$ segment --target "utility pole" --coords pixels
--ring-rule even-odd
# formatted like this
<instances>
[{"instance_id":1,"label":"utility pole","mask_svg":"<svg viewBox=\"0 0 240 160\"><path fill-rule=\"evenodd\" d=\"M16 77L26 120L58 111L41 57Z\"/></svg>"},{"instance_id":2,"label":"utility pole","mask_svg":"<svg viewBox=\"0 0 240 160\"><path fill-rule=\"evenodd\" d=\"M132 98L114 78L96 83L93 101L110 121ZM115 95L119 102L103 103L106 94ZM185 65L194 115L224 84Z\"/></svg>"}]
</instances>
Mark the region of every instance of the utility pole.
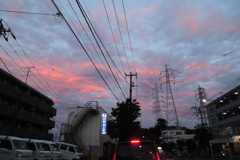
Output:
<instances>
[{"instance_id":1,"label":"utility pole","mask_svg":"<svg viewBox=\"0 0 240 160\"><path fill-rule=\"evenodd\" d=\"M137 77L137 73L134 74L130 72L130 74L126 74L125 72L125 76L129 76L130 78L130 91L129 92L130 96L129 94L130 103L132 103L132 87L135 87L134 82L132 82L132 77L135 76Z\"/></svg>"},{"instance_id":2,"label":"utility pole","mask_svg":"<svg viewBox=\"0 0 240 160\"><path fill-rule=\"evenodd\" d=\"M3 19L0 18L0 38L2 35L7 42L8 40L8 34L6 33L11 33L12 37L16 40L16 38L9 27L8 29L4 28L4 26L2 22L3 22Z\"/></svg>"}]
</instances>

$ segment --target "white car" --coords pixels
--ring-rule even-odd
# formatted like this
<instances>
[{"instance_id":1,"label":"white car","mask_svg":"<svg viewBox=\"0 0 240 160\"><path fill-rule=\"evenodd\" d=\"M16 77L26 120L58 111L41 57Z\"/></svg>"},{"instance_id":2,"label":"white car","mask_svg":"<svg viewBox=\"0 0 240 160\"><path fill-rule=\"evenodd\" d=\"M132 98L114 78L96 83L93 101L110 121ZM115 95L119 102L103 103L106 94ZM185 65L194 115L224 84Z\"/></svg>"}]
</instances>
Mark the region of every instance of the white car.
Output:
<instances>
[{"instance_id":1,"label":"white car","mask_svg":"<svg viewBox=\"0 0 240 160\"><path fill-rule=\"evenodd\" d=\"M63 157L62 151L59 150L61 149L59 149L57 144L56 143L56 142L49 141L43 140L41 140L41 142L46 143L48 146L49 144L49 146L51 153L51 160L62 160L62 155Z\"/></svg>"},{"instance_id":2,"label":"white car","mask_svg":"<svg viewBox=\"0 0 240 160\"><path fill-rule=\"evenodd\" d=\"M33 152L33 159L36 160L34 159L41 160L51 160L51 153L50 149L48 145L42 142L40 141L42 140L29 139L25 139L24 137L24 139L26 142L30 150L31 149Z\"/></svg>"},{"instance_id":3,"label":"white car","mask_svg":"<svg viewBox=\"0 0 240 160\"><path fill-rule=\"evenodd\" d=\"M26 143L22 138L10 136L2 135L0 135L0 160L33 160L33 154L32 150L29 149Z\"/></svg>"},{"instance_id":4,"label":"white car","mask_svg":"<svg viewBox=\"0 0 240 160\"><path fill-rule=\"evenodd\" d=\"M62 151L63 155L63 160L81 160L83 156L83 153L80 153L77 145L67 143L61 142L56 142L59 146L60 151Z\"/></svg>"}]
</instances>

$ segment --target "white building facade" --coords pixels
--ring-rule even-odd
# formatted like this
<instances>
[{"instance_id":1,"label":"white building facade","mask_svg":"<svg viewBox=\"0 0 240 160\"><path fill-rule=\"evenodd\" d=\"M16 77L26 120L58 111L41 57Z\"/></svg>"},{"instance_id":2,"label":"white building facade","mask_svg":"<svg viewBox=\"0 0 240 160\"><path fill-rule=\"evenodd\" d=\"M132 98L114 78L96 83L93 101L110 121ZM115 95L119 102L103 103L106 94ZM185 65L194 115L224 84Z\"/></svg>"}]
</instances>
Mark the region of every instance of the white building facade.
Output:
<instances>
[{"instance_id":1,"label":"white building facade","mask_svg":"<svg viewBox=\"0 0 240 160\"><path fill-rule=\"evenodd\" d=\"M94 101L90 101L83 107L73 107L68 109L68 124L65 125L64 132L61 134L64 134L65 138L65 142L78 144L77 145L83 150L84 155L89 159L98 159L99 157L103 157L110 156L114 149L115 140L110 138L106 133L107 125L107 121L112 119L108 113L101 107L98 106L98 102Z\"/></svg>"},{"instance_id":2,"label":"white building facade","mask_svg":"<svg viewBox=\"0 0 240 160\"><path fill-rule=\"evenodd\" d=\"M160 138L161 139L165 142L168 143L168 142L172 142L176 143L178 139L179 140L182 140L193 139L194 135L195 134L187 134L186 135L185 130L163 130L165 131L161 131L162 135Z\"/></svg>"}]
</instances>

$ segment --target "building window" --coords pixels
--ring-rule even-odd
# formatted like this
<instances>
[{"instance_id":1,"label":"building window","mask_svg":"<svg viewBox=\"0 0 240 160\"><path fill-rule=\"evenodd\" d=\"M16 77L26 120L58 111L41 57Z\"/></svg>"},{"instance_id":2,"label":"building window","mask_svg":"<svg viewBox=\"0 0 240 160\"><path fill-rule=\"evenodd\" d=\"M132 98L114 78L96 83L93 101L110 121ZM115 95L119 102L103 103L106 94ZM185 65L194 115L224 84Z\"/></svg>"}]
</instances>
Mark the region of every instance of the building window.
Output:
<instances>
[{"instance_id":1,"label":"building window","mask_svg":"<svg viewBox=\"0 0 240 160\"><path fill-rule=\"evenodd\" d=\"M238 125L237 127L233 127L234 134L238 134L239 132L239 130Z\"/></svg>"},{"instance_id":2,"label":"building window","mask_svg":"<svg viewBox=\"0 0 240 160\"><path fill-rule=\"evenodd\" d=\"M234 133L232 133L232 129L233 128L230 127L226 128L226 130L227 134L231 134L230 135Z\"/></svg>"},{"instance_id":3,"label":"building window","mask_svg":"<svg viewBox=\"0 0 240 160\"><path fill-rule=\"evenodd\" d=\"M214 108L210 108L210 112L211 114L214 110Z\"/></svg>"},{"instance_id":4,"label":"building window","mask_svg":"<svg viewBox=\"0 0 240 160\"><path fill-rule=\"evenodd\" d=\"M238 126L238 130L240 133L240 126Z\"/></svg>"},{"instance_id":5,"label":"building window","mask_svg":"<svg viewBox=\"0 0 240 160\"><path fill-rule=\"evenodd\" d=\"M215 124L216 120L216 118L213 118L212 121L213 124Z\"/></svg>"}]
</instances>

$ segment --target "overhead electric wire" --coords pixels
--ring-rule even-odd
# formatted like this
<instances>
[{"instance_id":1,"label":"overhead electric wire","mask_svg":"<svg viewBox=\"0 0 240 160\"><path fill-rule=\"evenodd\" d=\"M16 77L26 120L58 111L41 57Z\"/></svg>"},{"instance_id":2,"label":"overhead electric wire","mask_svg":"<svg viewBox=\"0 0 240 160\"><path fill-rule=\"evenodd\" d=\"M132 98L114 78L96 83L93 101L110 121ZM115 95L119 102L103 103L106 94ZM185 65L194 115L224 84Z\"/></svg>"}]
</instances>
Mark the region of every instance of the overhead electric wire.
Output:
<instances>
[{"instance_id":1,"label":"overhead electric wire","mask_svg":"<svg viewBox=\"0 0 240 160\"><path fill-rule=\"evenodd\" d=\"M200 65L204 65L210 62L223 57L228 56L228 55L240 50L240 48L239 48L235 50L222 55L223 56L219 56L215 58L209 60L203 63L199 64ZM194 66L184 69L183 71L194 68L195 67L197 66L195 64ZM196 71L193 72L196 73ZM200 71L199 70L199 72L200 72Z\"/></svg>"},{"instance_id":2,"label":"overhead electric wire","mask_svg":"<svg viewBox=\"0 0 240 160\"><path fill-rule=\"evenodd\" d=\"M122 3L124 14L126 24L127 30L129 41L131 51L132 55L134 68L136 73L137 73L136 69L135 62L133 54L132 45L130 36L129 31L127 20L126 15L125 8L123 0L122 1Z\"/></svg>"},{"instance_id":3,"label":"overhead electric wire","mask_svg":"<svg viewBox=\"0 0 240 160\"><path fill-rule=\"evenodd\" d=\"M54 90L46 81L43 77L39 72L37 68L35 66L35 68L37 72L41 77L45 83L45 85L46 83L48 87L44 87L49 91L49 89L53 91L53 93L55 93L55 94L58 98L59 99L64 103L62 104L65 104L67 106L72 107L70 106L57 94L56 94ZM17 40L16 41L18 45L21 49L22 51L25 55L31 64L34 66L34 65L29 58L26 53L20 45ZM42 82L34 75L40 83L44 86ZM49 93L53 95L52 92L49 92Z\"/></svg>"},{"instance_id":4,"label":"overhead electric wire","mask_svg":"<svg viewBox=\"0 0 240 160\"><path fill-rule=\"evenodd\" d=\"M191 123L196 119L196 115L189 124L185 126L188 128Z\"/></svg>"},{"instance_id":5,"label":"overhead electric wire","mask_svg":"<svg viewBox=\"0 0 240 160\"><path fill-rule=\"evenodd\" d=\"M126 16L125 8L123 0L122 1L122 3L124 14L126 24L128 36L130 46L133 62L133 64L135 71L136 74L137 72L135 64L135 60L134 59L132 46L131 39L130 37L128 24ZM137 95L138 95L137 91L138 91L136 87L136 98L137 100ZM136 81L137 85L135 86L138 86L137 75L136 77Z\"/></svg>"},{"instance_id":6,"label":"overhead electric wire","mask_svg":"<svg viewBox=\"0 0 240 160\"><path fill-rule=\"evenodd\" d=\"M107 66L105 64L99 54L91 39L88 35L87 32L81 22L79 18L71 4L69 0L68 1L68 2L71 7L71 8L73 11L78 20L78 21L82 27L84 31L92 45L98 56L106 70L108 70ZM81 38L81 36L72 20L65 9L61 2L60 2L68 16L75 28L80 36ZM107 76L105 73L105 72L102 73L105 75L106 78ZM111 78L111 74L108 72L107 72L110 76ZM86 45L89 50L90 50L88 46L89 45ZM96 58L93 56L95 59L96 62ZM84 40L83 42L85 42Z\"/></svg>"},{"instance_id":7,"label":"overhead electric wire","mask_svg":"<svg viewBox=\"0 0 240 160\"><path fill-rule=\"evenodd\" d=\"M24 72L18 64L9 54L1 45L0 46L2 49L7 55L18 67L19 68Z\"/></svg>"},{"instance_id":8,"label":"overhead electric wire","mask_svg":"<svg viewBox=\"0 0 240 160\"><path fill-rule=\"evenodd\" d=\"M78 20L78 21L82 27L85 33L93 47L97 54L100 60L104 66L106 70L108 70L105 64L99 54L96 48L91 39L87 33L87 32L84 27L76 13L74 9L69 1L70 0L68 0L69 4L71 7L74 13ZM86 45L88 49L89 50L90 50L88 46L89 45ZM81 36L79 32L77 33ZM104 73L103 73L103 74L107 75ZM75 29L78 31L76 28ZM95 58L94 55L93 57ZM84 40L83 42L85 42ZM109 74L110 76L110 73Z\"/></svg>"},{"instance_id":9,"label":"overhead electric wire","mask_svg":"<svg viewBox=\"0 0 240 160\"><path fill-rule=\"evenodd\" d=\"M11 71L9 69L5 63L2 59L1 57L0 59L8 71L10 75L11 74L12 75Z\"/></svg>"},{"instance_id":10,"label":"overhead electric wire","mask_svg":"<svg viewBox=\"0 0 240 160\"><path fill-rule=\"evenodd\" d=\"M128 66L129 71L131 71L130 68L127 55L125 47L123 40L123 39L120 27L118 20L117 14L114 2L114 0L112 0L113 5L116 19L118 26L118 28L121 39L124 51L126 58L126 59Z\"/></svg>"},{"instance_id":11,"label":"overhead electric wire","mask_svg":"<svg viewBox=\"0 0 240 160\"><path fill-rule=\"evenodd\" d=\"M76 1L81 12L87 24L88 25L91 32L94 37L95 40L99 48L100 49L103 56L109 68L110 69L113 76L118 86L126 100L126 97L123 92L121 87L120 86L117 79L116 78L115 74L113 73L112 69L107 60L97 40L95 36L96 33L96 35L101 43L103 47L106 51L108 53L106 49L98 35L87 16L81 4L78 0L76 0ZM108 54L110 58L112 57ZM94 33L95 31L95 34Z\"/></svg>"},{"instance_id":12,"label":"overhead electric wire","mask_svg":"<svg viewBox=\"0 0 240 160\"><path fill-rule=\"evenodd\" d=\"M116 41L113 31L112 26L110 22L110 21L106 7L105 2L105 0L101 0L103 1L105 11L108 21L111 31L114 41L115 47L117 51L119 57L119 61L120 60L123 71L125 74L125 72L122 61L120 57L121 57L119 51ZM123 77L125 76L123 75L122 75Z\"/></svg>"},{"instance_id":13,"label":"overhead electric wire","mask_svg":"<svg viewBox=\"0 0 240 160\"><path fill-rule=\"evenodd\" d=\"M112 93L115 97L118 102L120 102L115 94L110 87L106 81L103 77L99 70L88 53L85 48L80 41L76 34L73 30L72 28L63 15L61 14L62 17L66 23L73 34L77 40L79 44L87 55L91 61L93 65L97 71L100 76L108 87ZM52 2L56 8L59 12L60 13L61 13L57 5L55 4L54 0L52 0Z\"/></svg>"},{"instance_id":14,"label":"overhead electric wire","mask_svg":"<svg viewBox=\"0 0 240 160\"><path fill-rule=\"evenodd\" d=\"M55 16L58 14L54 14L40 13L26 12L18 11L14 11L4 10L0 10L0 11L5 12L11 12L16 13L27 14L31 14L44 15L48 15Z\"/></svg>"},{"instance_id":15,"label":"overhead electric wire","mask_svg":"<svg viewBox=\"0 0 240 160\"><path fill-rule=\"evenodd\" d=\"M15 60L11 57L7 51L2 48L2 45L1 47L4 51L11 59L18 67L19 68L25 73L23 74L26 74L22 67L19 66ZM8 42L12 49L23 63L27 68L27 65L26 64L16 51L10 43ZM26 57L29 59L30 63L32 63L29 58L28 58L26 54L23 50L21 46L20 46L18 42L17 42L20 48L22 49L23 53L25 53ZM36 78L42 85L44 87L43 83L32 73ZM43 88L40 86L32 80L41 90ZM39 72L37 70L36 68L36 70L40 76L41 76ZM49 91L47 86L46 88L45 86L46 90L48 90ZM32 65L34 66L33 63ZM51 88L50 85L49 87ZM53 91L55 94L54 90ZM58 96L57 93L56 95ZM44 91L43 89L42 91ZM50 91L49 93L51 93Z\"/></svg>"},{"instance_id":16,"label":"overhead electric wire","mask_svg":"<svg viewBox=\"0 0 240 160\"><path fill-rule=\"evenodd\" d=\"M111 31L114 41L115 47L117 51L119 58L122 68L123 72L126 73L124 69L123 65L119 51L118 46L116 42L116 40L113 32L112 25L111 25L107 10L106 8L105 1L103 0L103 1L105 12L107 16L108 21ZM128 92L127 89L127 88L128 87L124 86L125 87L125 91ZM129 82L125 79L127 78L124 78L126 82L129 84ZM124 75L119 71L120 74L124 77ZM115 65L118 70L120 69Z\"/></svg>"},{"instance_id":17,"label":"overhead electric wire","mask_svg":"<svg viewBox=\"0 0 240 160\"><path fill-rule=\"evenodd\" d=\"M68 104L63 101L55 92L51 87L45 80L38 71L36 67L36 69L37 73L39 74L48 86L48 87L45 87L43 83L33 74L39 82L40 84L41 82L42 86L46 88L46 90L50 91L49 90L49 88L53 91L60 100L62 100L62 102L66 103L64 104L68 106ZM16 38L14 38L20 48L29 61L34 68L34 65L29 58L26 53L23 49L18 42ZM17 52L9 42L8 43L13 50L23 63L27 68L28 66L26 64ZM23 70L18 64L17 66L26 74ZM52 92L49 92L49 93L53 95L52 93ZM9 28L10 28L7 23L6 23ZM13 31L11 31L12 33L13 35ZM42 89L41 87L38 88ZM5 52L7 53L6 50ZM16 63L15 60L14 62ZM8 53L7 55L9 55Z\"/></svg>"},{"instance_id":18,"label":"overhead electric wire","mask_svg":"<svg viewBox=\"0 0 240 160\"><path fill-rule=\"evenodd\" d=\"M184 124L183 126L184 126L188 123L190 123L188 121L192 118L194 114L190 112L185 112L185 114L181 117L183 118L179 117L182 119L186 116L189 116L191 113L191 117L189 118L188 119ZM190 113L190 114L189 115L189 113Z\"/></svg>"},{"instance_id":19,"label":"overhead electric wire","mask_svg":"<svg viewBox=\"0 0 240 160\"><path fill-rule=\"evenodd\" d=\"M18 63L11 57L7 51L2 48L2 45L1 47L4 51L11 59L18 67L20 69L25 73L23 74L26 74L22 67L18 65ZM15 48L12 48L14 51L18 56L22 61L27 68L27 65L26 64L18 54L16 51L16 50L13 49ZM40 86L32 80L41 90L43 88L41 86ZM42 85L44 88L44 86L40 80L38 79L37 79ZM46 86L45 88L48 90L48 89ZM34 76L37 78L35 75ZM49 93L51 93L50 91Z\"/></svg>"}]
</instances>

